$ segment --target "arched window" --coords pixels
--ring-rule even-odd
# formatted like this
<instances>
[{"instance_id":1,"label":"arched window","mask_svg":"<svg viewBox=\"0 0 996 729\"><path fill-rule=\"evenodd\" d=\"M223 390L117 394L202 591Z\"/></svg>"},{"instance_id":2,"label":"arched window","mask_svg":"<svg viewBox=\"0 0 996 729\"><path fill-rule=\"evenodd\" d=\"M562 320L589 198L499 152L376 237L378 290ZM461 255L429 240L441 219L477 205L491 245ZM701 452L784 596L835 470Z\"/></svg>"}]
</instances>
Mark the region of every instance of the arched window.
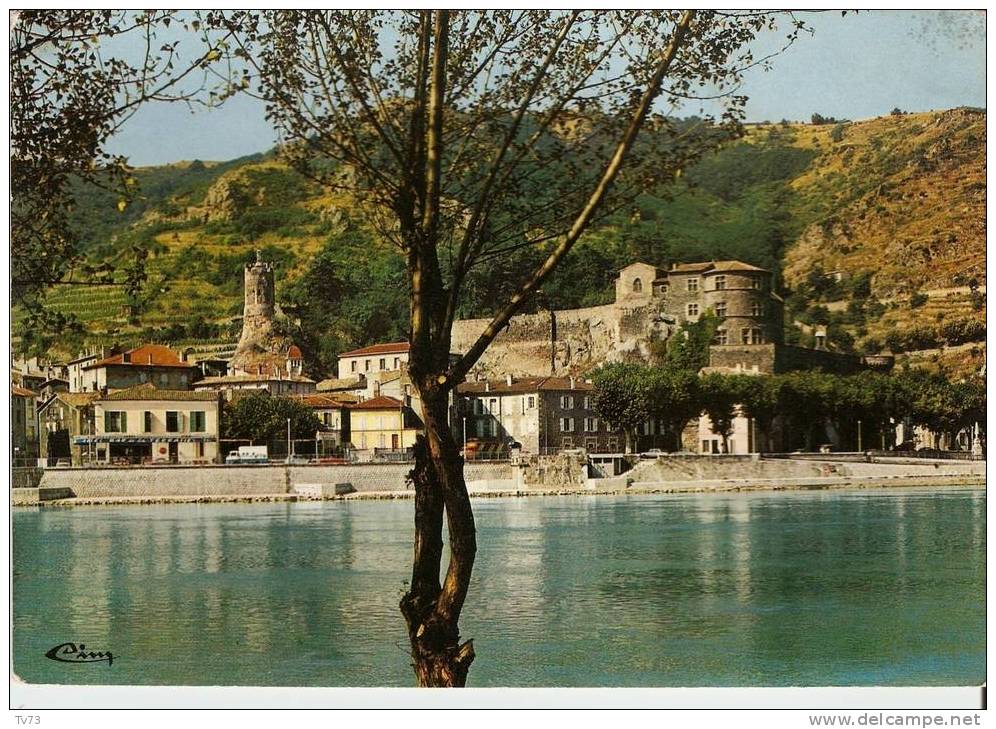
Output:
<instances>
[{"instance_id":1,"label":"arched window","mask_svg":"<svg viewBox=\"0 0 996 729\"><path fill-rule=\"evenodd\" d=\"M641 279L637 278L633 280L632 291L635 293L642 293L642 284Z\"/></svg>"}]
</instances>

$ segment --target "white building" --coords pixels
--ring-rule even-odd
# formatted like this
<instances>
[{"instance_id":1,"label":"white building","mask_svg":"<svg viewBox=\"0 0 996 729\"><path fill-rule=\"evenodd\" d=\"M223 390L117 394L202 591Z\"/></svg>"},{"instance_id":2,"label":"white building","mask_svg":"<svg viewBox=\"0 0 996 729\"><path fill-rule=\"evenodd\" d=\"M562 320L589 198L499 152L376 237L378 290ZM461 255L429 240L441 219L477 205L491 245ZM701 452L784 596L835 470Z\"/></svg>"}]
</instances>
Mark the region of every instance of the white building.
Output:
<instances>
[{"instance_id":1,"label":"white building","mask_svg":"<svg viewBox=\"0 0 996 729\"><path fill-rule=\"evenodd\" d=\"M360 375L368 377L373 373L398 371L406 367L409 360L410 342L394 342L396 343L376 344L343 353L338 358L338 375L339 379L354 377Z\"/></svg>"},{"instance_id":2,"label":"white building","mask_svg":"<svg viewBox=\"0 0 996 729\"><path fill-rule=\"evenodd\" d=\"M98 463L204 463L217 462L219 458L220 396L217 392L199 392L157 389L147 384L110 393L94 401L95 434L74 437L74 445L90 446Z\"/></svg>"}]
</instances>

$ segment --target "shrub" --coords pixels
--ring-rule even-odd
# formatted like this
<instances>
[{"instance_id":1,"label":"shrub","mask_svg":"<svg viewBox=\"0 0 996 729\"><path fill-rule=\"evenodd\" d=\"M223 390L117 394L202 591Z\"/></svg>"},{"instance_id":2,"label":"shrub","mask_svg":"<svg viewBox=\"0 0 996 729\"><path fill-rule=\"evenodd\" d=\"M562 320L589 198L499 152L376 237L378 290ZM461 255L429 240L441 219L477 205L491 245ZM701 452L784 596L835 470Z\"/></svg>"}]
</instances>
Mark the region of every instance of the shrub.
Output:
<instances>
[{"instance_id":1,"label":"shrub","mask_svg":"<svg viewBox=\"0 0 996 729\"><path fill-rule=\"evenodd\" d=\"M945 321L940 328L940 334L949 345L957 345L971 342L984 341L986 337L986 325L977 319L971 318L964 318Z\"/></svg>"},{"instance_id":2,"label":"shrub","mask_svg":"<svg viewBox=\"0 0 996 729\"><path fill-rule=\"evenodd\" d=\"M924 293L918 292L910 296L910 307L914 309L920 308L928 302L929 297Z\"/></svg>"}]
</instances>

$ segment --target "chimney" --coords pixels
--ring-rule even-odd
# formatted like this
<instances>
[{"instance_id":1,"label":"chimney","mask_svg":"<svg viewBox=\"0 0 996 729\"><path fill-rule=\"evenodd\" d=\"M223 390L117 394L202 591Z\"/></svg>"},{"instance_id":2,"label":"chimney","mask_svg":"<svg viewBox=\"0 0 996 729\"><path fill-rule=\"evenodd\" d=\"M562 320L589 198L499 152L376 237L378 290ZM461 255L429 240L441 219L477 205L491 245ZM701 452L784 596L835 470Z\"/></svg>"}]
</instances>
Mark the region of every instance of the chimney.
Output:
<instances>
[{"instance_id":1,"label":"chimney","mask_svg":"<svg viewBox=\"0 0 996 729\"><path fill-rule=\"evenodd\" d=\"M485 380L485 392L490 392L490 382L489 380Z\"/></svg>"},{"instance_id":2,"label":"chimney","mask_svg":"<svg viewBox=\"0 0 996 729\"><path fill-rule=\"evenodd\" d=\"M575 389L575 379L573 375L569 378L570 387L571 391Z\"/></svg>"},{"instance_id":3,"label":"chimney","mask_svg":"<svg viewBox=\"0 0 996 729\"><path fill-rule=\"evenodd\" d=\"M151 365L152 365L152 357L151 352L148 356L148 364Z\"/></svg>"},{"instance_id":4,"label":"chimney","mask_svg":"<svg viewBox=\"0 0 996 729\"><path fill-rule=\"evenodd\" d=\"M513 378L511 374L507 374L506 377L506 382L507 386L511 387L513 383Z\"/></svg>"},{"instance_id":5,"label":"chimney","mask_svg":"<svg viewBox=\"0 0 996 729\"><path fill-rule=\"evenodd\" d=\"M128 351L126 351L122 353L122 362L125 363L130 363L131 361L131 353Z\"/></svg>"}]
</instances>

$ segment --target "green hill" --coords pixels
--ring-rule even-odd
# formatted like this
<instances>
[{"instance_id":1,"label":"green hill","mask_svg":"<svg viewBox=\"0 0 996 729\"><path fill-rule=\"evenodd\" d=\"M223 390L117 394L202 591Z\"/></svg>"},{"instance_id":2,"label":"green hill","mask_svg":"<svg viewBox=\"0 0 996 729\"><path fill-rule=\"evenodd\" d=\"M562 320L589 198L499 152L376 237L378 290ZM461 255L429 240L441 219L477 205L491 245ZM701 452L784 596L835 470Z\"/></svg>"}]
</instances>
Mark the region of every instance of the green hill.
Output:
<instances>
[{"instance_id":1,"label":"green hill","mask_svg":"<svg viewBox=\"0 0 996 729\"><path fill-rule=\"evenodd\" d=\"M939 336L945 320L982 317L977 284L984 284L985 236L985 112L958 108L947 112L888 116L856 123L752 125L745 137L690 167L672 188L643 195L632 210L604 221L581 241L543 291L542 305L563 308L609 302L616 270L638 258L659 265L715 258L736 258L777 271L787 295L788 340L806 342L814 325L829 325L832 342L840 349L883 347L889 332L932 325ZM258 247L278 265L278 298L288 316L284 325L303 341L313 372L325 371L340 349L404 335L407 324L403 266L397 251L377 238L355 199L325 192L268 153L220 163L196 161L134 171L139 196L120 211L117 198L97 188L79 188L75 218L86 254L92 261L127 266L137 253L147 257L147 278L141 294L129 297L122 288L56 287L48 297L48 307L77 316L87 326L85 336L62 336L50 344L58 354L72 354L84 341L109 343L145 340L218 348L238 337L243 264ZM524 249L473 274L460 315L485 316L507 288L542 256L543 250ZM913 306L909 299L919 291L968 286L964 295ZM891 345L910 348L917 341L892 338Z\"/></svg>"}]
</instances>

